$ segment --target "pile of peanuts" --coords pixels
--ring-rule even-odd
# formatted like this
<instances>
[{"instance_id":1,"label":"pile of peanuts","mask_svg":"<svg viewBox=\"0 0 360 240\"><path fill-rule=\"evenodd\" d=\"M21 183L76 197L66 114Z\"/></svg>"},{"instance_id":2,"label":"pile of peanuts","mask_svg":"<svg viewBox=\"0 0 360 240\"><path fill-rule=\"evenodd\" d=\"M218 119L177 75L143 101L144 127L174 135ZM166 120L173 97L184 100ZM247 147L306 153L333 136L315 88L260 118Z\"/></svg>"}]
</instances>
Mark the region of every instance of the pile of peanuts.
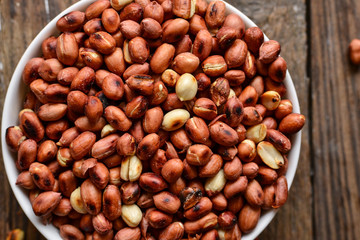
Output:
<instances>
[{"instance_id":1,"label":"pile of peanuts","mask_svg":"<svg viewBox=\"0 0 360 240\"><path fill-rule=\"evenodd\" d=\"M293 112L291 100L283 99L286 93L284 82L287 69L286 61L280 55L280 44L273 40L264 42L263 32L257 27L246 29L240 16L233 14L226 15L226 5L218 0L208 3L204 0L98 0L90 5L85 12L73 11L59 19L56 25L61 35L48 37L42 44L42 56L30 60L24 68L23 80L30 88L19 116L19 125L7 128L6 140L9 147L17 153L16 166L20 172L16 184L28 190L34 213L46 223L52 222L59 230L63 239L169 240L192 239L238 239L255 228L263 210L278 208L286 202L288 193L287 181L285 175L288 164L287 155L291 149L290 136L300 130L305 122L305 116Z\"/></svg>"}]
</instances>

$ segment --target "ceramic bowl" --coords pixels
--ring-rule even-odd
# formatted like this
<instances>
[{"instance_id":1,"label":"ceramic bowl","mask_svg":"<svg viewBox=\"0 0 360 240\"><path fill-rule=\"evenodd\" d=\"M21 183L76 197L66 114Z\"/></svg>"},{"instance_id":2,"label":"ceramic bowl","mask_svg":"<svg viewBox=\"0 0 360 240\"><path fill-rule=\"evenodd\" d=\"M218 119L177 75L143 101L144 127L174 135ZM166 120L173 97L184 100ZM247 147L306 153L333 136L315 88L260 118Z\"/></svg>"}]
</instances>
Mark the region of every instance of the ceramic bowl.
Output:
<instances>
[{"instance_id":1,"label":"ceramic bowl","mask_svg":"<svg viewBox=\"0 0 360 240\"><path fill-rule=\"evenodd\" d=\"M2 132L1 139L3 159L7 176L12 189L22 209L29 219L45 238L55 240L61 240L58 229L51 225L43 225L40 218L33 213L32 207L28 197L28 193L20 187L15 184L19 173L15 165L16 154L10 151L5 140L5 131L9 126L18 125L18 112L22 109L23 99L25 94L26 88L22 80L22 74L24 67L29 60L34 57L40 56L42 41L52 35L57 34L56 23L60 17L72 11L77 10L84 11L92 3L96 0L83 0L74 4L62 12L49 23L44 28L35 38L31 43L20 60L14 72L8 88L2 115ZM296 171L300 152L301 138L301 132L299 132L292 137L292 148L288 157L289 162L288 169L286 176L288 183L288 187L290 188ZM253 240L266 228L276 214L277 210L270 210L263 213L255 229L249 233L243 235L242 240ZM288 71L284 82L287 88L287 98L291 100L293 105L293 112L298 113L300 112L299 104L294 84ZM231 5L225 2L227 9L227 13L234 13L241 16L247 28L255 26L255 23L240 11ZM269 39L265 35L265 41Z\"/></svg>"}]
</instances>

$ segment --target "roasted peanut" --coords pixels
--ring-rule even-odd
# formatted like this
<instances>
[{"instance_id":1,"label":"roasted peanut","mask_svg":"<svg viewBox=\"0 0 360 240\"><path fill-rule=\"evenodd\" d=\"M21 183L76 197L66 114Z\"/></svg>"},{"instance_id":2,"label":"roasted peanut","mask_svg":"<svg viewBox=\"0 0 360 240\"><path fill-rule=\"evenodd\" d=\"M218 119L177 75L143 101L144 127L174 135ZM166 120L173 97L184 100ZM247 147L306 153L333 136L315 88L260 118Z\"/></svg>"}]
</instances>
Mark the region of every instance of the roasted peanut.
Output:
<instances>
[{"instance_id":1,"label":"roasted peanut","mask_svg":"<svg viewBox=\"0 0 360 240\"><path fill-rule=\"evenodd\" d=\"M6 130L6 142L12 151L18 151L20 145L26 138L23 133L20 127L18 126L11 126L13 127L8 127Z\"/></svg>"},{"instance_id":2,"label":"roasted peanut","mask_svg":"<svg viewBox=\"0 0 360 240\"><path fill-rule=\"evenodd\" d=\"M166 162L163 166L161 170L161 174L166 181L170 183L173 183L177 181L177 180L182 174L184 166L182 161L179 159L170 159L170 160Z\"/></svg>"},{"instance_id":3,"label":"roasted peanut","mask_svg":"<svg viewBox=\"0 0 360 240\"><path fill-rule=\"evenodd\" d=\"M173 13L178 17L186 19L191 19L195 12L195 5L196 1L192 0L180 1L176 0L173 4Z\"/></svg>"},{"instance_id":4,"label":"roasted peanut","mask_svg":"<svg viewBox=\"0 0 360 240\"><path fill-rule=\"evenodd\" d=\"M242 40L238 39L236 39L232 45L227 49L224 56L226 63L227 64L229 68L234 68L242 66L245 63L248 50L246 43Z\"/></svg>"},{"instance_id":5,"label":"roasted peanut","mask_svg":"<svg viewBox=\"0 0 360 240\"><path fill-rule=\"evenodd\" d=\"M158 209L170 214L175 214L178 210L180 207L181 203L178 197L177 197L171 193L165 191L163 192L162 192L153 196L154 202L155 205Z\"/></svg>"},{"instance_id":6,"label":"roasted peanut","mask_svg":"<svg viewBox=\"0 0 360 240\"><path fill-rule=\"evenodd\" d=\"M159 236L159 239L164 240L179 240L183 237L184 233L184 225L180 222L174 222L168 226L163 230L161 232Z\"/></svg>"},{"instance_id":7,"label":"roasted peanut","mask_svg":"<svg viewBox=\"0 0 360 240\"><path fill-rule=\"evenodd\" d=\"M139 181L140 187L149 192L153 192L154 193L159 192L166 188L167 188L168 185L167 184L163 178L153 173L145 173L141 175Z\"/></svg>"},{"instance_id":8,"label":"roasted peanut","mask_svg":"<svg viewBox=\"0 0 360 240\"><path fill-rule=\"evenodd\" d=\"M140 195L140 189L139 185L135 182L126 182L122 184L120 189L121 197L122 200L124 204L134 204L139 199Z\"/></svg>"},{"instance_id":9,"label":"roasted peanut","mask_svg":"<svg viewBox=\"0 0 360 240\"><path fill-rule=\"evenodd\" d=\"M266 138L269 142L273 144L277 150L285 154L289 152L291 148L291 143L289 139L279 131L272 129L268 129L266 134Z\"/></svg>"},{"instance_id":10,"label":"roasted peanut","mask_svg":"<svg viewBox=\"0 0 360 240\"><path fill-rule=\"evenodd\" d=\"M60 236L64 239L74 239L85 240L85 236L84 235L79 229L72 225L68 224L65 224L60 226Z\"/></svg>"},{"instance_id":11,"label":"roasted peanut","mask_svg":"<svg viewBox=\"0 0 360 240\"><path fill-rule=\"evenodd\" d=\"M216 77L221 75L225 73L226 72L228 67L227 64L222 56L218 55L212 55L205 59L202 63L202 65L201 65L204 72L206 74L211 77Z\"/></svg>"},{"instance_id":12,"label":"roasted peanut","mask_svg":"<svg viewBox=\"0 0 360 240\"><path fill-rule=\"evenodd\" d=\"M31 176L35 184L39 189L47 191L51 190L54 188L55 180L54 176L46 165L39 163L35 162L30 165L29 170Z\"/></svg>"},{"instance_id":13,"label":"roasted peanut","mask_svg":"<svg viewBox=\"0 0 360 240\"><path fill-rule=\"evenodd\" d=\"M104 115L109 124L116 129L121 131L125 131L129 130L132 125L132 123L126 116L124 112L120 109L114 106L109 106L105 108Z\"/></svg>"},{"instance_id":14,"label":"roasted peanut","mask_svg":"<svg viewBox=\"0 0 360 240\"><path fill-rule=\"evenodd\" d=\"M239 158L237 157L234 158L234 159L225 163L223 168L225 177L228 180L235 180L239 178L239 177L242 173L242 164Z\"/></svg>"},{"instance_id":15,"label":"roasted peanut","mask_svg":"<svg viewBox=\"0 0 360 240\"><path fill-rule=\"evenodd\" d=\"M173 58L175 53L175 49L172 45L165 43L156 49L156 50L153 56L150 61L150 65L151 69L154 73L161 73L167 69L171 62Z\"/></svg>"},{"instance_id":16,"label":"roasted peanut","mask_svg":"<svg viewBox=\"0 0 360 240\"><path fill-rule=\"evenodd\" d=\"M214 102L211 100L207 98L200 98L196 100L196 101L193 108L193 112L198 116L207 120L213 120L217 115L217 108Z\"/></svg>"},{"instance_id":17,"label":"roasted peanut","mask_svg":"<svg viewBox=\"0 0 360 240\"><path fill-rule=\"evenodd\" d=\"M210 55L212 47L212 37L208 30L206 28L204 29L200 29L197 33L194 41L193 48L193 54L196 56L202 61L205 59Z\"/></svg>"},{"instance_id":18,"label":"roasted peanut","mask_svg":"<svg viewBox=\"0 0 360 240\"><path fill-rule=\"evenodd\" d=\"M57 39L56 50L57 57L61 63L71 66L77 61L78 57L78 51L79 51L77 42L75 37L73 33L67 32L62 33Z\"/></svg>"},{"instance_id":19,"label":"roasted peanut","mask_svg":"<svg viewBox=\"0 0 360 240\"><path fill-rule=\"evenodd\" d=\"M137 156L138 156L140 160L149 160L156 152L159 148L160 142L160 138L157 134L153 133L150 134L144 137L138 145L137 150Z\"/></svg>"},{"instance_id":20,"label":"roasted peanut","mask_svg":"<svg viewBox=\"0 0 360 240\"><path fill-rule=\"evenodd\" d=\"M209 127L211 139L213 140L217 143L223 146L232 146L237 144L238 142L238 136L235 130L223 122L217 121Z\"/></svg>"},{"instance_id":21,"label":"roasted peanut","mask_svg":"<svg viewBox=\"0 0 360 240\"><path fill-rule=\"evenodd\" d=\"M211 229L215 227L218 221L217 222L217 217L214 213L210 213L206 215L198 220L194 221L188 221L184 223L185 232L189 234L194 234L200 232L204 232Z\"/></svg>"},{"instance_id":22,"label":"roasted peanut","mask_svg":"<svg viewBox=\"0 0 360 240\"><path fill-rule=\"evenodd\" d=\"M145 18L150 18L154 19L160 23L160 25L163 21L164 17L164 10L159 3L155 1L151 1L145 6L143 16Z\"/></svg>"},{"instance_id":23,"label":"roasted peanut","mask_svg":"<svg viewBox=\"0 0 360 240\"><path fill-rule=\"evenodd\" d=\"M356 65L360 64L360 47L359 49L360 44L360 40L358 39L353 39L350 44L349 47L349 53L351 62Z\"/></svg>"},{"instance_id":24,"label":"roasted peanut","mask_svg":"<svg viewBox=\"0 0 360 240\"><path fill-rule=\"evenodd\" d=\"M31 58L27 63L24 68L22 75L23 82L28 85L40 77L39 70L43 63L44 63L44 59L42 58ZM52 57L55 58L56 56L56 55ZM56 41L55 42L56 44Z\"/></svg>"},{"instance_id":25,"label":"roasted peanut","mask_svg":"<svg viewBox=\"0 0 360 240\"><path fill-rule=\"evenodd\" d=\"M205 165L200 167L199 170L199 177L203 178L206 177L214 177L220 170L222 166L223 162L222 158L217 154L213 154L210 158L209 162Z\"/></svg>"},{"instance_id":26,"label":"roasted peanut","mask_svg":"<svg viewBox=\"0 0 360 240\"><path fill-rule=\"evenodd\" d=\"M229 182L227 182L224 188L224 194L227 199L229 199L237 194L245 191L247 187L248 183L248 180L246 176L240 176L237 180Z\"/></svg>"},{"instance_id":27,"label":"roasted peanut","mask_svg":"<svg viewBox=\"0 0 360 240\"><path fill-rule=\"evenodd\" d=\"M134 98L126 105L125 112L126 116L133 119L141 118L146 112L149 104L148 99L143 96L138 96Z\"/></svg>"},{"instance_id":28,"label":"roasted peanut","mask_svg":"<svg viewBox=\"0 0 360 240\"><path fill-rule=\"evenodd\" d=\"M123 74L126 68L125 64L124 55L123 51L118 47L116 47L114 51L109 55L104 56L104 61L108 69L112 72L120 76Z\"/></svg>"},{"instance_id":29,"label":"roasted peanut","mask_svg":"<svg viewBox=\"0 0 360 240\"><path fill-rule=\"evenodd\" d=\"M36 186L29 171L22 171L18 176L16 181L16 185L18 185L26 189L30 189L29 190L37 188L36 187Z\"/></svg>"},{"instance_id":30,"label":"roasted peanut","mask_svg":"<svg viewBox=\"0 0 360 240\"><path fill-rule=\"evenodd\" d=\"M164 42L171 43L175 42L179 40L188 32L189 28L189 22L181 18L177 18L177 19L172 20L167 26L163 28L163 32L162 39Z\"/></svg>"},{"instance_id":31,"label":"roasted peanut","mask_svg":"<svg viewBox=\"0 0 360 240\"><path fill-rule=\"evenodd\" d=\"M61 198L61 193L59 193L51 191L46 191L41 193L34 199L34 200L32 204L33 210L36 216L44 216L49 214L50 213L57 207L60 202Z\"/></svg>"},{"instance_id":32,"label":"roasted peanut","mask_svg":"<svg viewBox=\"0 0 360 240\"><path fill-rule=\"evenodd\" d=\"M139 227L133 228L126 227L118 231L114 239L117 240L140 240L141 236L140 228Z\"/></svg>"},{"instance_id":33,"label":"roasted peanut","mask_svg":"<svg viewBox=\"0 0 360 240\"><path fill-rule=\"evenodd\" d=\"M44 128L38 117L32 110L28 109L23 109L19 114L19 120L20 124L19 126L22 131L27 138L33 139L37 142L41 140L44 136L45 133Z\"/></svg>"},{"instance_id":34,"label":"roasted peanut","mask_svg":"<svg viewBox=\"0 0 360 240\"><path fill-rule=\"evenodd\" d=\"M173 64L172 62L172 67L177 73L185 75L186 74L193 73L198 67L200 63L200 62L199 58L195 55L191 53L187 52L185 52L178 54L174 59ZM179 81L178 79L177 83Z\"/></svg>"},{"instance_id":35,"label":"roasted peanut","mask_svg":"<svg viewBox=\"0 0 360 240\"><path fill-rule=\"evenodd\" d=\"M262 63L267 64L269 64L273 62L278 56L281 50L280 44L276 41L274 40L270 40L265 42L260 46L259 53L259 59Z\"/></svg>"},{"instance_id":36,"label":"roasted peanut","mask_svg":"<svg viewBox=\"0 0 360 240\"><path fill-rule=\"evenodd\" d=\"M261 209L262 208L257 207L253 207L247 204L241 209L239 216L238 225L242 232L246 233L250 231L255 228L260 217Z\"/></svg>"},{"instance_id":37,"label":"roasted peanut","mask_svg":"<svg viewBox=\"0 0 360 240\"><path fill-rule=\"evenodd\" d=\"M22 171L25 170L27 170L30 166L36 159L37 153L37 145L35 141L31 139L27 139L20 144L17 158L16 165L17 168Z\"/></svg>"},{"instance_id":38,"label":"roasted peanut","mask_svg":"<svg viewBox=\"0 0 360 240\"><path fill-rule=\"evenodd\" d=\"M293 134L301 130L305 123L305 116L301 114L295 113L291 113L282 119L279 125L279 131L285 134Z\"/></svg>"}]
</instances>

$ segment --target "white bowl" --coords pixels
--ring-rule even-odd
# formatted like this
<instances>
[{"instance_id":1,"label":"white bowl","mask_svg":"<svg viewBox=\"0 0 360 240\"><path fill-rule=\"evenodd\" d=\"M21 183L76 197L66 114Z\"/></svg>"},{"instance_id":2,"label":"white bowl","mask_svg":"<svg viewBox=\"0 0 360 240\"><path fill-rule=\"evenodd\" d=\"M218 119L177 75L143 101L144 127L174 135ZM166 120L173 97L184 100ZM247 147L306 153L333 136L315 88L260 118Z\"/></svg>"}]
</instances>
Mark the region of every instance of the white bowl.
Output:
<instances>
[{"instance_id":1,"label":"white bowl","mask_svg":"<svg viewBox=\"0 0 360 240\"><path fill-rule=\"evenodd\" d=\"M5 137L5 131L10 126L18 125L18 112L22 109L23 99L26 87L22 81L22 74L24 66L31 58L40 56L41 45L43 40L54 34L57 34L56 23L59 18L67 13L76 10L84 11L88 5L89 5L97 0L82 0L69 7L61 13L50 22L44 28L31 43L20 60L14 72L8 88L2 115L2 133L1 137L2 151L5 168L10 185L20 205L24 212L30 220L45 238L53 240L61 240L58 229L51 225L43 225L40 218L33 213L32 207L28 197L27 191L16 185L16 180L19 173L15 165L16 155L12 152L6 144ZM292 137L292 148L288 157L289 162L288 169L286 176L288 183L290 189L296 170L300 153L301 137L301 132L299 132ZM243 235L242 240L253 240L266 228L276 214L277 210L271 210L262 214L255 229L249 233ZM287 98L291 100L293 105L293 112L300 113L299 103L293 82L288 71L284 82L287 89ZM225 2L227 9L227 13L234 13L241 16L247 28L256 26L254 22L237 9L229 4ZM265 40L269 39L265 35Z\"/></svg>"}]
</instances>

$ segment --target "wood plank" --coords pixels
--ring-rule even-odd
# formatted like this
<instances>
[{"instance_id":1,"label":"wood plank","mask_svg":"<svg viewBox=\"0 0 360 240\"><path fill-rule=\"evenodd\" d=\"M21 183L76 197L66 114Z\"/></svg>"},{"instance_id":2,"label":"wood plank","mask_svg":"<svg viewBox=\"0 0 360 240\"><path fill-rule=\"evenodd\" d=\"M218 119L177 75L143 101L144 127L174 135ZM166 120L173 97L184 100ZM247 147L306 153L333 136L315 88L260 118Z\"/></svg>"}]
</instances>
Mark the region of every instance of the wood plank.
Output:
<instances>
[{"instance_id":1,"label":"wood plank","mask_svg":"<svg viewBox=\"0 0 360 240\"><path fill-rule=\"evenodd\" d=\"M39 0L28 1L26 0L0 0L0 7L1 26L0 37L0 103L0 110L2 109L4 99L9 82L17 63L25 50L32 40L45 25L61 11L72 3L76 2L76 0L57 1ZM22 211L15 198L11 190L6 177L2 160L0 163L0 186L0 239L5 239L8 232L14 228L22 228L26 233L26 239L30 240L35 239L44 239L27 218ZM48 9L45 5L48 4Z\"/></svg>"},{"instance_id":2,"label":"wood plank","mask_svg":"<svg viewBox=\"0 0 360 240\"><path fill-rule=\"evenodd\" d=\"M352 38L360 37L360 26L359 22L360 6L359 1L346 0L340 1L317 0L311 2L310 8L311 26L311 62L312 94L311 108L312 120L312 145L314 178L313 176L314 196L314 224L315 228L314 237L318 239L360 239L360 230L357 226L360 220L360 203L359 199L360 189L360 136L360 109L359 105L360 89L360 68L350 65L348 57L348 45Z\"/></svg>"}]
</instances>

